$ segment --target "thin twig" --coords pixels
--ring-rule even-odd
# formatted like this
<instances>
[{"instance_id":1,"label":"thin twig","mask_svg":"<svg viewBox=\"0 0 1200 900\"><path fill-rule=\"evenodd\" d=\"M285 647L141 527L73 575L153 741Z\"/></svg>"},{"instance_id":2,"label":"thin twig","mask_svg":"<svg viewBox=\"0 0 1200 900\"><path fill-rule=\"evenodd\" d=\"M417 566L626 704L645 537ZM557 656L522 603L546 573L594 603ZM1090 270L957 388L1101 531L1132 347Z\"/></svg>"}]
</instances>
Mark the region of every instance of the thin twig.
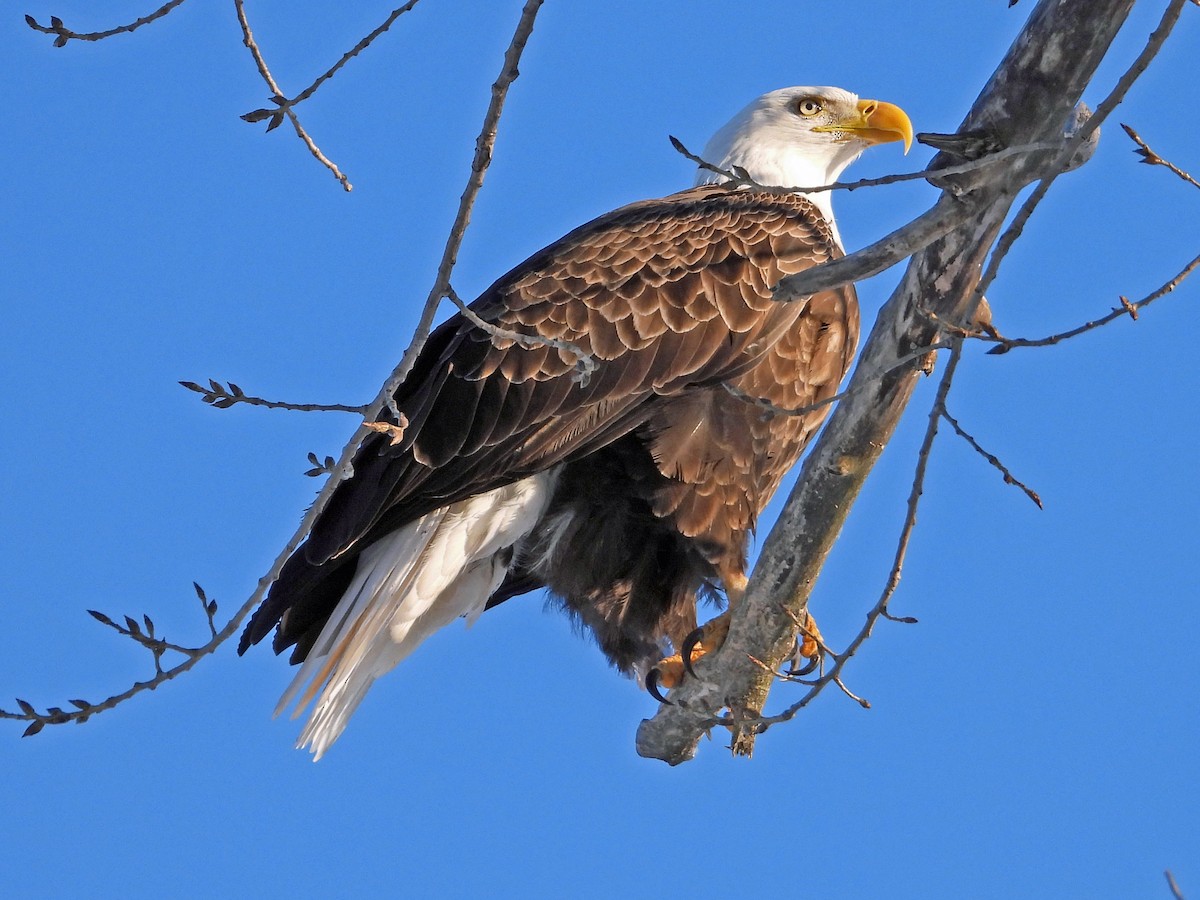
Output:
<instances>
[{"instance_id":1,"label":"thin twig","mask_svg":"<svg viewBox=\"0 0 1200 900\"><path fill-rule=\"evenodd\" d=\"M1134 129L1127 124L1121 122L1121 127L1134 142L1138 144L1139 149L1134 152L1141 157L1141 162L1150 165L1157 165L1165 167L1185 181L1200 189L1200 183L1189 174L1169 161L1163 158L1153 151Z\"/></svg>"},{"instance_id":2,"label":"thin twig","mask_svg":"<svg viewBox=\"0 0 1200 900\"><path fill-rule=\"evenodd\" d=\"M215 601L207 601L197 586L197 591L208 612L212 639L201 647L191 648L192 655L174 667L156 673L153 678L140 682L98 704L83 703L75 712L53 707L44 716L27 704L22 704L23 714L14 714L0 710L0 718L20 719L32 722L27 734L36 733L44 724L59 724L70 721L81 722L99 712L113 708L147 690L152 690L187 671L235 634L244 620L260 603L270 585L275 581L287 560L307 536L316 520L326 507L336 487L352 470L352 460L361 443L373 431L371 426L389 404L394 392L410 370L429 333L440 300L445 294L474 203L493 155L497 126L509 87L519 74L518 65L543 0L527 0L505 56L500 76L492 87L492 99L476 142L476 150L466 188L460 199L459 210L447 240L435 284L426 302L420 325L412 343L377 396L367 408L364 422L344 448L336 468L304 516L299 526L249 597L219 631L212 620L216 610ZM240 12L241 0L235 0Z\"/></svg>"},{"instance_id":3,"label":"thin twig","mask_svg":"<svg viewBox=\"0 0 1200 900\"><path fill-rule=\"evenodd\" d=\"M853 191L862 188L962 174L985 168L1011 157L1037 152L1058 151L1064 146L1065 134L1063 140L1038 142L1001 149L975 160L949 166L906 173L899 173L847 182L836 182L819 186L794 186L790 187L765 185L750 178L746 172L739 168L735 170L721 168L693 153L676 137L669 135L669 139L675 150L702 169L723 176L731 186L746 187L775 194L816 193L840 190Z\"/></svg>"},{"instance_id":4,"label":"thin twig","mask_svg":"<svg viewBox=\"0 0 1200 900\"><path fill-rule=\"evenodd\" d=\"M1157 54L1169 36L1182 11L1185 0L1171 0L1156 29L1150 36L1145 47L1121 77L1111 92L1098 106L1090 118L1080 126L1066 143L1051 167L1049 174L1042 178L1018 211L1009 226L997 241L986 268L976 288L975 297L983 298L998 274L1000 265L1023 230L1033 212L1040 203L1057 177L1070 168L1073 155L1120 104L1130 89Z\"/></svg>"},{"instance_id":5,"label":"thin twig","mask_svg":"<svg viewBox=\"0 0 1200 900\"><path fill-rule=\"evenodd\" d=\"M996 335L973 333L965 336L978 340L997 344L988 354L1001 354L1018 347L1037 347L1054 345L1066 340L1096 329L1122 318L1127 317L1136 320L1140 311L1161 297L1175 290L1179 284L1200 266L1200 254L1193 259L1174 277L1146 297L1136 302L1129 301L1125 296L1120 296L1121 305L1104 316L1069 330L1038 339L1020 338L1009 338Z\"/></svg>"},{"instance_id":6,"label":"thin twig","mask_svg":"<svg viewBox=\"0 0 1200 900\"><path fill-rule=\"evenodd\" d=\"M49 707L45 713L40 713L30 704L18 698L18 705L23 711L19 714L0 709L0 718L22 720L30 722L22 736L31 736L40 732L45 725L72 722L81 724L96 714L113 708L147 690L152 690L191 669L199 660L212 653L234 633L245 612L239 612L219 631L215 628L216 601L208 599L199 584L193 584L195 591L203 607L207 618L211 639L203 645L191 648L159 641L151 634L148 639L139 638L136 633L141 633L135 620L126 616L126 628L117 625L101 613L89 611L94 618L135 640L150 651L154 657L155 673L149 680L136 682L128 689L113 695L98 703L75 699L68 702L77 708L68 712L59 707ZM162 669L161 658L164 649L184 654L185 660L168 669ZM260 582L254 596L255 604L270 583L265 579ZM146 631L153 632L153 623L145 616Z\"/></svg>"},{"instance_id":7,"label":"thin twig","mask_svg":"<svg viewBox=\"0 0 1200 900\"><path fill-rule=\"evenodd\" d=\"M1172 895L1175 900L1184 900L1184 896L1178 884L1171 871L1169 869L1164 871L1164 875L1168 883L1169 889ZM1200 0L1195 0L1199 6Z\"/></svg>"},{"instance_id":8,"label":"thin twig","mask_svg":"<svg viewBox=\"0 0 1200 900\"><path fill-rule=\"evenodd\" d=\"M494 340L503 340L515 342L526 348L545 346L576 356L576 372L573 378L582 386L586 386L595 370L597 365L593 357L572 343L539 335L521 333L503 328L483 319L465 303L453 288L448 285L446 297L451 300L463 316L474 325L489 335Z\"/></svg>"},{"instance_id":9,"label":"thin twig","mask_svg":"<svg viewBox=\"0 0 1200 900\"><path fill-rule=\"evenodd\" d=\"M210 378L208 388L195 382L183 381L177 382L186 389L201 394L202 402L222 410L238 404L245 404L267 408L306 412L321 411L347 412L364 415L369 407L363 405L296 403L267 400L256 396L246 395L240 386L230 381L226 386Z\"/></svg>"},{"instance_id":10,"label":"thin twig","mask_svg":"<svg viewBox=\"0 0 1200 900\"><path fill-rule=\"evenodd\" d=\"M118 34L131 33L139 28L165 16L183 3L185 0L170 0L155 11L128 24L119 26L105 31L86 33L77 33L65 27L61 19L55 15L50 18L50 26L40 25L32 15L25 15L25 21L29 27L42 33L58 35L53 43L54 47L64 47L70 40L91 41L98 41Z\"/></svg>"},{"instance_id":11,"label":"thin twig","mask_svg":"<svg viewBox=\"0 0 1200 900\"><path fill-rule=\"evenodd\" d=\"M292 107L309 98L324 82L328 80L350 60L355 57L365 49L376 39L388 30L395 21L403 14L411 10L420 0L411 0L391 12L381 25L376 28L362 39L349 51L342 56L335 64L322 74L307 88L286 103L288 107Z\"/></svg>"},{"instance_id":12,"label":"thin twig","mask_svg":"<svg viewBox=\"0 0 1200 900\"><path fill-rule=\"evenodd\" d=\"M1014 476L1006 466L993 454L984 449L974 437L962 428L961 424L943 407L941 411L942 416L965 441L991 465L1001 473L1005 483L1018 487L1039 509L1044 508L1039 495Z\"/></svg>"},{"instance_id":13,"label":"thin twig","mask_svg":"<svg viewBox=\"0 0 1200 900\"><path fill-rule=\"evenodd\" d=\"M272 99L281 104L280 110L290 121L297 135L304 143L312 155L331 172L346 192L352 191L353 187L346 176L333 161L326 157L303 127L292 109L282 106L285 99L269 68L255 40L244 9L244 0L234 0L236 12L243 35L243 43L250 50L260 74L272 93ZM258 121L265 117L259 117L257 111L241 117L248 121ZM282 121L273 119L267 130L271 130Z\"/></svg>"}]
</instances>

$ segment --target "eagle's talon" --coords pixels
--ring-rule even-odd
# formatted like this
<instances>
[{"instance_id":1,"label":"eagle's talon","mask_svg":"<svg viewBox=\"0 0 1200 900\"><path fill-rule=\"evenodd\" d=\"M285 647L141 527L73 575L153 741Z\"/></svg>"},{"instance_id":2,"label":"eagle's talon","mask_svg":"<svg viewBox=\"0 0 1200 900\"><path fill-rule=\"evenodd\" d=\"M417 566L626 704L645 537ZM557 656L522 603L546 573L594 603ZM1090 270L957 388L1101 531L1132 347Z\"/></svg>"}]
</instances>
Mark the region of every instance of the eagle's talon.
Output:
<instances>
[{"instance_id":1,"label":"eagle's talon","mask_svg":"<svg viewBox=\"0 0 1200 900\"><path fill-rule=\"evenodd\" d=\"M803 677L812 673L817 667L822 659L820 653L808 659L804 666L798 669L796 667L797 657L804 658L803 654L798 643L796 655L793 658L787 674L790 677Z\"/></svg>"},{"instance_id":2,"label":"eagle's talon","mask_svg":"<svg viewBox=\"0 0 1200 900\"><path fill-rule=\"evenodd\" d=\"M667 705L672 705L671 701L659 691L658 687L660 675L659 669L656 667L650 669L645 678L645 689L649 694L662 704Z\"/></svg>"},{"instance_id":3,"label":"eagle's talon","mask_svg":"<svg viewBox=\"0 0 1200 900\"><path fill-rule=\"evenodd\" d=\"M685 671L690 675L695 677L696 673L692 665L692 658L694 652L704 636L704 627L702 626L691 631L681 644L680 654Z\"/></svg>"}]
</instances>

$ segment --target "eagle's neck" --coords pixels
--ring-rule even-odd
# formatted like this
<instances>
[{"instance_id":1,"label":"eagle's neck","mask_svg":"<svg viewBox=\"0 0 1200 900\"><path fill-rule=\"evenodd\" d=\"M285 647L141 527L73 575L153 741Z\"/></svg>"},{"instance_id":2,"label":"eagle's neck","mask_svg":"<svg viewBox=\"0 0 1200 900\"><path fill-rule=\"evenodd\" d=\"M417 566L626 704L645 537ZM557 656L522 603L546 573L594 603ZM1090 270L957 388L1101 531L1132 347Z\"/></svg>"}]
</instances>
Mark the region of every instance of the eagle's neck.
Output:
<instances>
[{"instance_id":1,"label":"eagle's neck","mask_svg":"<svg viewBox=\"0 0 1200 900\"><path fill-rule=\"evenodd\" d=\"M727 127L713 137L702 155L704 160L726 170L742 169L757 183L774 187L817 187L837 182L843 170L861 154L865 145L859 142L836 144L814 137L811 143L798 142L793 134L777 140L761 133L748 134ZM831 190L804 194L820 211L829 224L838 247L842 246L833 211ZM697 175L696 184L721 183L729 179L714 172L702 170Z\"/></svg>"}]
</instances>

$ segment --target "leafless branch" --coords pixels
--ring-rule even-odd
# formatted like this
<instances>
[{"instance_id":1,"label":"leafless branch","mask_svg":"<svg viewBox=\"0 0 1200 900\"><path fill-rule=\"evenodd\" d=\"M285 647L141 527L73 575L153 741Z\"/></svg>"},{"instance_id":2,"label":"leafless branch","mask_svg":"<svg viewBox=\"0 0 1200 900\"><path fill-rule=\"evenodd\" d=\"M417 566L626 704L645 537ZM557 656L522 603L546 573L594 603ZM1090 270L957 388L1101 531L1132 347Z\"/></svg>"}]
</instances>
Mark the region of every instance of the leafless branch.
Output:
<instances>
[{"instance_id":1,"label":"leafless branch","mask_svg":"<svg viewBox=\"0 0 1200 900\"><path fill-rule=\"evenodd\" d=\"M74 702L78 709L72 712L51 706L44 715L28 704L18 702L24 712L18 714L0 711L0 718L17 718L32 722L25 734L34 734L46 725L85 720L96 713L113 708L141 693L152 690L188 670L235 634L246 617L256 608L290 556L307 536L317 518L326 507L336 486L351 471L353 458L362 441L377 428L378 420L414 362L429 333L439 302L446 292L473 206L492 158L498 124L509 88L518 75L518 64L544 0L527 0L505 55L500 75L492 87L492 97L479 135L467 185L460 199L458 214L448 236L435 283L427 298L420 325L412 343L377 396L364 412L365 421L344 448L330 477L294 533L253 592L225 625L218 630L214 624L215 603L207 601L197 585L197 591L208 616L212 639L201 647L184 649L190 654L180 663L97 704ZM392 430L404 427L401 423L388 425ZM241 0L235 0L241 17Z\"/></svg>"},{"instance_id":2,"label":"leafless branch","mask_svg":"<svg viewBox=\"0 0 1200 900\"><path fill-rule=\"evenodd\" d=\"M1096 133L1100 126L1124 99L1129 90L1162 48L1174 27L1187 0L1171 0L1158 25L1143 49L1087 121L1083 123L1066 143L1049 171L1039 182L997 242L976 290L977 297L983 297L996 277L1001 263L1023 231L1025 225L1058 176L1073 167L1072 162L1077 150Z\"/></svg>"},{"instance_id":3,"label":"leafless branch","mask_svg":"<svg viewBox=\"0 0 1200 900\"><path fill-rule=\"evenodd\" d=\"M946 410L946 398L961 356L958 345L953 348L929 417L929 422L918 458L917 468L895 559L880 599L868 614L866 623L844 652L834 656L831 668L814 682L805 696L776 716L763 716L754 721L752 734L761 733L773 724L790 719L815 699L829 682L835 682L850 695L839 679L842 668L872 634L876 622L883 616L890 618L887 607L899 583L902 567L916 522L917 509L923 489L928 460L938 429L938 421L943 418L979 452L1001 471L1008 483L1016 484L1041 508L1040 498L1015 478L994 456L983 449ZM1057 175L1071 165L1077 149L1112 110L1161 45L1174 22L1169 11L1145 50L1119 83L1118 87L1100 107L1086 131L1082 126L1063 148L1056 163L1060 169L1044 179L1039 186L1047 188ZM973 300L981 300L990 278L987 273L974 290ZM1159 293L1172 289L1193 268L1200 263L1198 259ZM1037 203L1023 206L1017 218L1022 225ZM1001 239L1009 238L1009 247L1020 233L1019 227L1011 228ZM992 259L995 265L989 268L993 279L1000 260L994 253ZM715 724L729 725L731 720L726 717L713 720ZM1113 315L1126 314L1124 308Z\"/></svg>"},{"instance_id":4,"label":"leafless branch","mask_svg":"<svg viewBox=\"0 0 1200 900\"><path fill-rule=\"evenodd\" d=\"M1133 303L1123 296L1119 297L1121 304L1106 315L1069 330L1038 339L1018 338L1008 338L997 335L975 334L968 335L975 339L997 344L988 354L1001 354L1018 347L1036 347L1053 345L1093 330L1125 317L1137 320L1140 311L1158 299L1175 290L1179 284L1200 266L1200 254L1193 259L1174 277L1144 298Z\"/></svg>"},{"instance_id":5,"label":"leafless branch","mask_svg":"<svg viewBox=\"0 0 1200 900\"><path fill-rule=\"evenodd\" d=\"M452 287L448 287L446 295L466 319L485 332L495 341L511 341L526 347L546 346L576 357L574 380L582 386L586 386L597 366L594 358L572 343L535 334L525 334L502 328L481 318L461 298Z\"/></svg>"},{"instance_id":6,"label":"leafless branch","mask_svg":"<svg viewBox=\"0 0 1200 900\"><path fill-rule=\"evenodd\" d=\"M853 253L783 278L775 288L773 299L782 302L793 302L848 283L857 282L876 275L925 248L957 227L970 217L972 210L948 193L943 193L935 205L920 216L876 242Z\"/></svg>"},{"instance_id":7,"label":"leafless branch","mask_svg":"<svg viewBox=\"0 0 1200 900\"><path fill-rule=\"evenodd\" d=\"M991 465L1001 473L1005 483L1017 487L1033 502L1041 509L1043 505L1039 495L1014 476L1006 466L993 454L984 449L973 436L963 429L958 420L949 413L944 405L940 411L942 416L967 443Z\"/></svg>"},{"instance_id":8,"label":"leafless branch","mask_svg":"<svg viewBox=\"0 0 1200 900\"><path fill-rule=\"evenodd\" d=\"M919 217L876 242L849 255L784 278L776 287L775 300L793 301L815 293L874 276L918 252L966 221L973 214L970 205L954 201L969 194L967 185L950 176L966 174L1018 157L1025 161L1035 154L1057 151L1065 171L1083 164L1093 147L1083 154L1079 148L1087 145L1088 134L1075 141L1080 125L1090 114L1081 103L1072 114L1073 129L1054 141L1037 141L991 151L980 158L956 165L939 165L911 175L889 177L897 180L924 177L945 191L935 206ZM868 181L886 183L882 178Z\"/></svg>"},{"instance_id":9,"label":"leafless branch","mask_svg":"<svg viewBox=\"0 0 1200 900\"><path fill-rule=\"evenodd\" d=\"M277 104L275 109L259 109L241 116L245 120L251 122L270 120L267 130L272 130L280 124L286 112L313 95L318 88L335 74L351 59L357 56L377 38L388 30L398 17L414 8L420 0L411 0L391 12L384 22L358 42L355 46L295 97L290 99L282 96L271 81L273 93L272 101ZM265 67L265 63L260 66L260 73ZM256 53L256 62L260 55Z\"/></svg>"},{"instance_id":10,"label":"leafless branch","mask_svg":"<svg viewBox=\"0 0 1200 900\"><path fill-rule=\"evenodd\" d=\"M1156 153L1148 145L1132 127L1122 122L1121 127L1134 142L1139 145L1139 149L1134 152L1141 157L1141 162L1145 164L1162 166L1168 169L1185 181L1200 189L1200 183L1189 174Z\"/></svg>"},{"instance_id":11,"label":"leafless branch","mask_svg":"<svg viewBox=\"0 0 1200 900\"><path fill-rule=\"evenodd\" d=\"M975 160L936 168L845 182L834 182L827 185L783 187L762 184L754 180L742 169L723 169L693 153L676 137L669 135L669 139L675 150L702 169L724 177L732 188L741 186L776 194L815 193L843 190L850 192L858 189L967 173L986 168L1011 157L1038 152L1057 151L1063 147L1063 140L1036 142L1013 147L1001 148Z\"/></svg>"},{"instance_id":12,"label":"leafless branch","mask_svg":"<svg viewBox=\"0 0 1200 900\"><path fill-rule=\"evenodd\" d=\"M333 174L345 191L350 192L353 188L346 175L319 148L303 127L292 109L283 105L286 101L265 60L256 42L245 12L244 0L234 0L236 12L243 35L243 43L250 51L261 76L272 93L272 100L280 106L279 112L287 116L297 135L304 143L312 155ZM244 120L252 122L260 121L264 118L271 118L271 114L260 116L261 110L241 116ZM272 119L266 130L271 130L278 126L283 119Z\"/></svg>"},{"instance_id":13,"label":"leafless branch","mask_svg":"<svg viewBox=\"0 0 1200 900\"><path fill-rule=\"evenodd\" d=\"M763 710L773 679L749 660L749 654L775 668L794 645L794 622L779 611L780 604L797 614L806 610L816 578L868 473L891 437L916 385L917 372L908 369L893 373L839 404L806 458L800 478L761 551L742 602L734 609L726 643L697 662L698 677L687 679L671 692L672 705L660 707L653 719L642 722L637 734L637 752L675 764L691 759L700 737L724 707L750 722ZM955 201L966 207L961 222L913 256L899 284L870 333L850 384L871 377L899 356L932 342L939 328L922 312L929 309L945 322L971 322L982 295L979 273L1019 190L1046 175L1047 165L1060 160L1033 155L1012 157L983 172L964 175ZM988 128L1003 146L1014 146L1052 139L1074 107L1132 7L1132 0L1041 0L959 129L961 135ZM1081 127L1058 155L1065 165L1074 165L1086 136ZM756 725L735 736L737 752L750 752ZM865 628L850 648L857 649L870 631ZM959 355L953 352L946 371L952 374ZM824 678L840 675L837 661ZM891 594L886 588L880 605L885 609ZM1046 64L1052 45L1054 65Z\"/></svg>"},{"instance_id":14,"label":"leafless branch","mask_svg":"<svg viewBox=\"0 0 1200 900\"><path fill-rule=\"evenodd\" d=\"M70 40L89 41L98 41L118 34L131 33L139 28L165 16L182 4L185 0L170 0L162 6L148 15L139 18L131 23L100 32L78 33L66 28L61 19L55 15L51 17L49 26L40 25L32 15L26 15L25 20L28 26L39 32L56 35L53 47L64 47Z\"/></svg>"},{"instance_id":15,"label":"leafless branch","mask_svg":"<svg viewBox=\"0 0 1200 900\"><path fill-rule=\"evenodd\" d=\"M909 545L916 526L919 503L923 494L929 458L938 432L938 425L945 413L945 404L961 355L961 341L951 346L951 353L930 410L925 434L917 456L916 468L893 564L878 601L867 614L865 623L849 645L840 653L827 652L834 664L812 682L809 690L797 701L776 715L758 717L754 722L754 734L761 734L773 725L791 720L804 708L813 702L829 684L834 683L845 693L865 708L869 708L869 703L849 690L841 679L841 673L846 664L872 635L880 618L910 622L916 620L896 618L889 613L888 606L899 584ZM728 716L714 719L714 724L729 726ZM798 622L798 618L793 610L783 607L789 617Z\"/></svg>"},{"instance_id":16,"label":"leafless branch","mask_svg":"<svg viewBox=\"0 0 1200 900\"><path fill-rule=\"evenodd\" d=\"M1169 869L1164 871L1164 875L1168 883L1169 889L1176 900L1184 900L1184 896L1178 884L1171 871ZM1200 0L1195 0L1199 6Z\"/></svg>"},{"instance_id":17,"label":"leafless branch","mask_svg":"<svg viewBox=\"0 0 1200 900\"><path fill-rule=\"evenodd\" d=\"M34 736L47 725L71 723L81 724L96 714L113 708L136 695L175 678L192 668L199 660L215 651L235 630L240 620L237 615L218 631L214 622L218 608L216 601L208 598L199 584L192 584L203 608L211 637L209 641L199 647L187 647L156 637L154 624L148 615L144 615L141 623L129 616L125 616L125 625L120 625L104 614L94 610L87 611L93 618L136 642L151 653L156 673L146 681L135 682L129 689L113 695L98 703L75 699L68 701L75 709L69 711L52 705L43 714L25 700L17 699L20 714L0 709L0 718L26 721L30 723L22 736ZM162 658L168 651L184 656L184 660L171 668L163 669ZM266 587L260 582L259 594Z\"/></svg>"},{"instance_id":18,"label":"leafless branch","mask_svg":"<svg viewBox=\"0 0 1200 900\"><path fill-rule=\"evenodd\" d=\"M365 405L294 403L268 400L258 397L245 394L242 388L233 382L224 385L210 378L207 388L195 382L183 381L177 382L185 388L200 394L203 402L219 409L226 409L238 404L245 404L267 408L309 412L316 411L330 411L354 413L364 415L369 407Z\"/></svg>"}]
</instances>

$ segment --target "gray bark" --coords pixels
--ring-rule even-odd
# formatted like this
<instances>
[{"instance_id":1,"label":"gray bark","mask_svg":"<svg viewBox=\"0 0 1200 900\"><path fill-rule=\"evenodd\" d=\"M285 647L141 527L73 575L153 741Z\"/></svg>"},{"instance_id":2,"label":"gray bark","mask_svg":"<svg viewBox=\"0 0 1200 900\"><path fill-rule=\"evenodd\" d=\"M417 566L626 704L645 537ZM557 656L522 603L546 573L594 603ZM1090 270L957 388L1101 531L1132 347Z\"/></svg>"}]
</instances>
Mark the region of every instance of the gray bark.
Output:
<instances>
[{"instance_id":1,"label":"gray bark","mask_svg":"<svg viewBox=\"0 0 1200 900\"><path fill-rule=\"evenodd\" d=\"M937 327L920 311L929 310L945 322L965 322L973 314L982 265L1019 190L1043 175L1053 155L1012 156L988 168L953 177L955 192L943 191L938 216L952 215L960 224L916 254L871 331L849 386L851 394L839 404L805 463L799 481L765 543L743 603L737 607L725 646L697 663L698 675L671 692L672 702L637 729L637 753L676 765L693 757L700 737L723 707L752 714L762 709L773 678L752 662L751 655L777 668L792 651L796 616L803 617L813 585L865 478L893 433L918 379L916 362L878 378L898 360L937 339ZM986 129L1007 148L1056 138L1132 7L1132 0L1042 0L960 127L960 132ZM753 727L735 735L735 748L747 754L753 743ZM959 161L938 156L930 168Z\"/></svg>"}]
</instances>

